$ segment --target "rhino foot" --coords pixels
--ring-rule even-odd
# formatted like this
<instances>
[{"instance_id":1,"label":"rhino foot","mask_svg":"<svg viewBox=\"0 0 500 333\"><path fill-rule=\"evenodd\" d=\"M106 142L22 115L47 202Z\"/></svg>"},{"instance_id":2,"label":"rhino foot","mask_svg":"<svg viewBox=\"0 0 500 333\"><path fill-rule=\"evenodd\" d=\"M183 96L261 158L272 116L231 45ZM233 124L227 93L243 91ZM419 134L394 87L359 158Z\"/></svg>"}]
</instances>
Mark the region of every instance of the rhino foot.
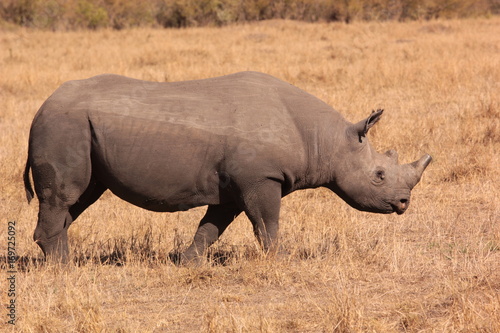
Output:
<instances>
[{"instance_id":1,"label":"rhino foot","mask_svg":"<svg viewBox=\"0 0 500 333\"><path fill-rule=\"evenodd\" d=\"M193 266L197 267L202 265L207 262L206 257L199 255L190 255L186 253L188 251L182 252L175 251L170 253L169 252L169 257L170 261L174 263L177 266Z\"/></svg>"}]
</instances>

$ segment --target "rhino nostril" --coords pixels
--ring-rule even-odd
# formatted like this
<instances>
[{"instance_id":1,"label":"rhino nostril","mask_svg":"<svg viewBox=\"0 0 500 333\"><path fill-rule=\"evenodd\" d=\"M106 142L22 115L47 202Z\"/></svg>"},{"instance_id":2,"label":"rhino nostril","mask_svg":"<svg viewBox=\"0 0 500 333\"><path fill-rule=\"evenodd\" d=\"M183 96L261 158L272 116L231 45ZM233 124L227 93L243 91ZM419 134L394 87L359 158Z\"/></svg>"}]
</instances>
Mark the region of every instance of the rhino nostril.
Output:
<instances>
[{"instance_id":1,"label":"rhino nostril","mask_svg":"<svg viewBox=\"0 0 500 333\"><path fill-rule=\"evenodd\" d=\"M400 198L399 208L401 211L405 211L407 209L409 204L409 200L406 198L402 198L401 200Z\"/></svg>"}]
</instances>

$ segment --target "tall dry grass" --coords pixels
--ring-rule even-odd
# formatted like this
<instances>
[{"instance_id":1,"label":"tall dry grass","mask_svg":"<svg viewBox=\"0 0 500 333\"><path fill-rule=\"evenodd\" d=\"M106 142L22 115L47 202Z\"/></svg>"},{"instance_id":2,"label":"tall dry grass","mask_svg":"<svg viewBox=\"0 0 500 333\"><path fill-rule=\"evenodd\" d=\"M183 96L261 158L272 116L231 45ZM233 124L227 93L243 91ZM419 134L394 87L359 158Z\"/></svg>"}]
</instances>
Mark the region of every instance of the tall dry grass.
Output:
<instances>
[{"instance_id":1,"label":"tall dry grass","mask_svg":"<svg viewBox=\"0 0 500 333\"><path fill-rule=\"evenodd\" d=\"M286 21L273 21L219 28L195 28L180 30L141 29L117 31L49 32L18 29L0 32L0 217L0 255L6 254L7 220L17 221L16 246L19 257L16 289L17 319L15 328L4 324L7 298L5 281L7 273L1 272L1 330L23 332L379 332L500 332L500 226L499 185L500 115L500 18L487 19L399 23L311 24ZM39 265L40 251L31 239L36 222L37 204L26 205L21 177L26 155L29 126L38 106L64 81L109 72L155 81L196 79L231 73L242 70L256 70L275 75L323 99L354 122L378 107L386 109L383 120L370 133L371 142L380 150L397 148L402 162L410 161L428 151L435 159L414 191L411 208L403 216L370 214L354 211L333 194L321 189L294 193L284 199L281 220L281 240L288 253L283 258L265 258L258 249L246 217L237 218L210 253L211 264L196 268L176 267L166 259L169 252L187 246L205 209L201 208L182 213L162 214L148 212L124 203L108 193L86 211L70 229L71 249L76 264L63 268Z\"/></svg>"}]
</instances>

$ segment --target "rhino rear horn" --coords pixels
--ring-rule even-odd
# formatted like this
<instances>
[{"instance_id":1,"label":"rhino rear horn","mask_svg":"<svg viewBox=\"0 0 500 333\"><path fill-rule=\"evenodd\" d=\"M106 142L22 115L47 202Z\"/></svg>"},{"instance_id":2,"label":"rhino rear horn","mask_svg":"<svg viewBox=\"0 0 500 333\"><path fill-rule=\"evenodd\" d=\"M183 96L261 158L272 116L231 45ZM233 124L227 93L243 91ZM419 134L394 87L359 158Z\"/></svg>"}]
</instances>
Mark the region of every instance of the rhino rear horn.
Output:
<instances>
[{"instance_id":1,"label":"rhino rear horn","mask_svg":"<svg viewBox=\"0 0 500 333\"><path fill-rule=\"evenodd\" d=\"M384 110L383 109L379 109L376 111L373 110L370 116L363 120L357 123L352 126L352 131L358 135L359 141L360 142L362 142L362 138L365 137L368 131L375 123L379 121L381 117Z\"/></svg>"}]
</instances>

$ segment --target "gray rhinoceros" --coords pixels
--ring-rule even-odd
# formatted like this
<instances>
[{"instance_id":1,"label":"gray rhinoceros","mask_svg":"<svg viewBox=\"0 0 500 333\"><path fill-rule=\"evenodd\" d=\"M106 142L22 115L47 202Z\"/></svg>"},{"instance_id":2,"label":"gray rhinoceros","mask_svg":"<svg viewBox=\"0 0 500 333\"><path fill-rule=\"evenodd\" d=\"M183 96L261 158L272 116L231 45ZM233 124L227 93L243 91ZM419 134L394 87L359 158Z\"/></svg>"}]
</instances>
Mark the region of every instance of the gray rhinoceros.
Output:
<instances>
[{"instance_id":1,"label":"gray rhinoceros","mask_svg":"<svg viewBox=\"0 0 500 333\"><path fill-rule=\"evenodd\" d=\"M83 80L66 82L47 99L36 115L31 126L28 157L24 177L28 202L34 197L28 174L31 169L39 205L38 223L34 233L34 240L41 248L47 258L68 261L67 230L73 221L108 189L122 199L145 209L162 212L182 211L197 206L209 205L192 243L181 256L182 263L200 259L201 255L224 231L237 215L244 211L253 225L255 234L266 252L276 247L281 198L298 189L327 187L356 209L369 212L402 214L409 206L411 189L418 183L431 158L428 154L410 164L398 165L397 153L392 150L380 155L370 146L366 133L381 117L383 110L375 111L366 119L354 124L347 121L327 104L298 88L269 75L255 72L242 72L225 76L201 80L166 83L147 82L115 75L102 75Z\"/></svg>"}]
</instances>

